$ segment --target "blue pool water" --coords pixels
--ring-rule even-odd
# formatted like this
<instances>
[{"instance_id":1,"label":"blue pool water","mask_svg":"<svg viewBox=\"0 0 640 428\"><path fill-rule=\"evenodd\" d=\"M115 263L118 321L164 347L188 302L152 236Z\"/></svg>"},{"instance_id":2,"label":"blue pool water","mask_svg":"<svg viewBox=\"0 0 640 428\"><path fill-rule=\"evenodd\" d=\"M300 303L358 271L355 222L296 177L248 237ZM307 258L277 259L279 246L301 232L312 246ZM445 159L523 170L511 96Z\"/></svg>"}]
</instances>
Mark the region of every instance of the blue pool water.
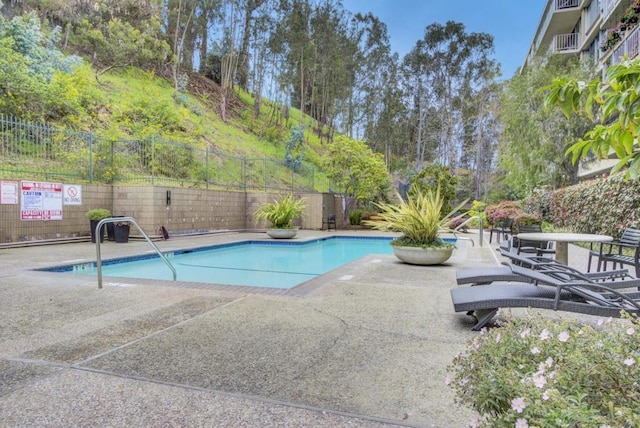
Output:
<instances>
[{"instance_id":1,"label":"blue pool water","mask_svg":"<svg viewBox=\"0 0 640 428\"><path fill-rule=\"evenodd\" d=\"M249 241L167 253L169 259L177 270L177 280L182 281L235 285L280 288L291 288L322 274L369 254L392 254L391 239L387 238L329 237L305 242L289 241ZM156 254L143 257L104 261L102 268L104 276L172 280L171 271ZM61 267L54 270L71 272L81 275L96 275L95 263Z\"/></svg>"}]
</instances>

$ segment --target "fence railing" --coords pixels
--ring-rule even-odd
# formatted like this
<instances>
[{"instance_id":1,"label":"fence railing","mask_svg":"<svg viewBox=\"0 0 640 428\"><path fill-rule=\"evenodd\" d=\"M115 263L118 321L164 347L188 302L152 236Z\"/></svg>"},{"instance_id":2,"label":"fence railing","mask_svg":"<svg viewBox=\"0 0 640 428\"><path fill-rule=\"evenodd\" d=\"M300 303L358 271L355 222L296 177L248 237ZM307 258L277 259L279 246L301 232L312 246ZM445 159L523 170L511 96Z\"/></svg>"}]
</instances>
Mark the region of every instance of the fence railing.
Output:
<instances>
[{"instance_id":1,"label":"fence railing","mask_svg":"<svg viewBox=\"0 0 640 428\"><path fill-rule=\"evenodd\" d=\"M73 132L60 129L44 124L38 124L0 115L0 179L41 179L46 181L102 183L107 184L142 184L178 187L194 187L231 190L250 190L312 192L324 192L334 190L323 172L309 165L302 165L292 169L282 160L228 155L210 147L199 148L177 142L154 137L145 139L111 139L97 136L89 132Z\"/></svg>"}]
</instances>

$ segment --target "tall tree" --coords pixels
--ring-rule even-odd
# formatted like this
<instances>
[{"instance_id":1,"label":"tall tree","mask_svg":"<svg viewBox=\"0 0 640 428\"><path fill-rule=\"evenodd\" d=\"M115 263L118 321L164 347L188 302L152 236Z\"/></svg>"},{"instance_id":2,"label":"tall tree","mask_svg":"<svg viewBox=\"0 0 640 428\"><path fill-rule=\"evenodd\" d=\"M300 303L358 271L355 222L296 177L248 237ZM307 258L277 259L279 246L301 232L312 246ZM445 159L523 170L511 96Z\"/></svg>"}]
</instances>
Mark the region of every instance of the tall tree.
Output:
<instances>
[{"instance_id":1,"label":"tall tree","mask_svg":"<svg viewBox=\"0 0 640 428\"><path fill-rule=\"evenodd\" d=\"M499 148L500 166L505 175L504 182L518 196L525 196L537 187L546 186L553 188L575 183L577 179L577 169L564 154L566 149L590 127L585 119L574 117L569 121L565 120L559 112L544 110L544 95L539 89L549 84L553 78L560 76L583 76L584 72L576 61L566 62L563 57L552 57L546 64L528 68L521 74L515 76L508 82L502 97L502 110L501 119L504 126Z\"/></svg>"},{"instance_id":2,"label":"tall tree","mask_svg":"<svg viewBox=\"0 0 640 428\"><path fill-rule=\"evenodd\" d=\"M434 159L443 164L449 165L454 172L461 154L461 132L463 120L461 105L461 100L465 95L465 89L479 84L478 79L483 76L487 67L496 67L489 57L493 50L493 37L484 33L466 33L463 24L450 21L443 25L436 23L427 26L423 37L405 58L404 64L407 69L408 82L413 91L413 106L417 129L414 135L416 146L416 157L415 162L417 169L424 163L427 145L432 141L436 143Z\"/></svg>"},{"instance_id":3,"label":"tall tree","mask_svg":"<svg viewBox=\"0 0 640 428\"><path fill-rule=\"evenodd\" d=\"M264 4L265 4L266 0L245 0L244 7L244 16L243 35L239 55L238 83L241 88L245 90L248 90L249 62L250 41L252 32L252 23L254 19L254 12Z\"/></svg>"}]
</instances>

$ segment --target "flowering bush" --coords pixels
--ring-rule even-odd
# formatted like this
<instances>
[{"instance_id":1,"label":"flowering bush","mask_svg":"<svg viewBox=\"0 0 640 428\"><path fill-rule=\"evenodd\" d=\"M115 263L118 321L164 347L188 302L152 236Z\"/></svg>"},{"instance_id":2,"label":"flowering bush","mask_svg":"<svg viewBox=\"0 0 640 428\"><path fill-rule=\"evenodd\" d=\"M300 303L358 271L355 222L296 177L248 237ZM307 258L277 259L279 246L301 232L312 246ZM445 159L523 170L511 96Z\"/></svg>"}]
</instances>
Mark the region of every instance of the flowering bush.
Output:
<instances>
[{"instance_id":1,"label":"flowering bush","mask_svg":"<svg viewBox=\"0 0 640 428\"><path fill-rule=\"evenodd\" d=\"M455 357L449 368L453 375L445 381L456 390L457 401L476 410L475 418L471 422L472 427L592 427L596 428L615 427L640 427L640 321L629 316L619 320L601 320L595 326L582 325L572 319L560 321L538 316L529 315L524 319L511 319L501 327L483 331L471 341L466 352Z\"/></svg>"},{"instance_id":2,"label":"flowering bush","mask_svg":"<svg viewBox=\"0 0 640 428\"><path fill-rule=\"evenodd\" d=\"M507 218L515 218L523 213L523 210L519 203L515 201L509 201L507 200L495 205L490 205L486 206L485 211L487 221L491 224L495 225L499 222L504 220Z\"/></svg>"},{"instance_id":3,"label":"flowering bush","mask_svg":"<svg viewBox=\"0 0 640 428\"><path fill-rule=\"evenodd\" d=\"M624 180L624 173L619 173L604 179L596 179L579 183L575 185L556 190L551 195L550 211L555 226L583 233L598 233L619 237L625 227L640 228L640 212L637 208L640 204L640 179Z\"/></svg>"}]
</instances>

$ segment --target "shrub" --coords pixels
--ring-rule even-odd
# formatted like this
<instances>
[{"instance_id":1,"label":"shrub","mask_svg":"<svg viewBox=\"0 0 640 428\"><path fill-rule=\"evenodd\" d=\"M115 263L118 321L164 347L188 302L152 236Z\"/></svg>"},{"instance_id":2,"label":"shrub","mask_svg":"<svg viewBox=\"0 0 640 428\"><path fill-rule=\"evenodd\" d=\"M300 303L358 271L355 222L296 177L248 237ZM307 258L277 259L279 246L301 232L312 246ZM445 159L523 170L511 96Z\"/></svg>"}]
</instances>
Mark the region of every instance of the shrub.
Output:
<instances>
[{"instance_id":1,"label":"shrub","mask_svg":"<svg viewBox=\"0 0 640 428\"><path fill-rule=\"evenodd\" d=\"M360 210L352 210L349 214L349 220L351 225L360 225L363 218L364 211Z\"/></svg>"},{"instance_id":2,"label":"shrub","mask_svg":"<svg viewBox=\"0 0 640 428\"><path fill-rule=\"evenodd\" d=\"M515 201L509 201L507 200L495 205L490 205L486 206L485 211L487 221L492 225L496 225L497 223L506 219L507 218L512 218L514 219L520 215L523 214L523 210L519 203Z\"/></svg>"},{"instance_id":3,"label":"shrub","mask_svg":"<svg viewBox=\"0 0 640 428\"><path fill-rule=\"evenodd\" d=\"M625 180L623 172L607 178L582 182L576 185L557 190L551 195L550 207L554 225L578 232L607 234L616 237L620 236L622 229L629 227L640 228L640 179Z\"/></svg>"},{"instance_id":4,"label":"shrub","mask_svg":"<svg viewBox=\"0 0 640 428\"><path fill-rule=\"evenodd\" d=\"M456 356L449 367L452 377L447 377L445 382L455 388L458 403L469 406L477 412L471 425L477 427L623 427L640 426L640 349L640 321L627 315L623 320L601 320L594 326L580 324L573 320L558 321L536 315L529 315L523 319L511 319L501 327L483 331L471 341L466 351Z\"/></svg>"}]
</instances>

